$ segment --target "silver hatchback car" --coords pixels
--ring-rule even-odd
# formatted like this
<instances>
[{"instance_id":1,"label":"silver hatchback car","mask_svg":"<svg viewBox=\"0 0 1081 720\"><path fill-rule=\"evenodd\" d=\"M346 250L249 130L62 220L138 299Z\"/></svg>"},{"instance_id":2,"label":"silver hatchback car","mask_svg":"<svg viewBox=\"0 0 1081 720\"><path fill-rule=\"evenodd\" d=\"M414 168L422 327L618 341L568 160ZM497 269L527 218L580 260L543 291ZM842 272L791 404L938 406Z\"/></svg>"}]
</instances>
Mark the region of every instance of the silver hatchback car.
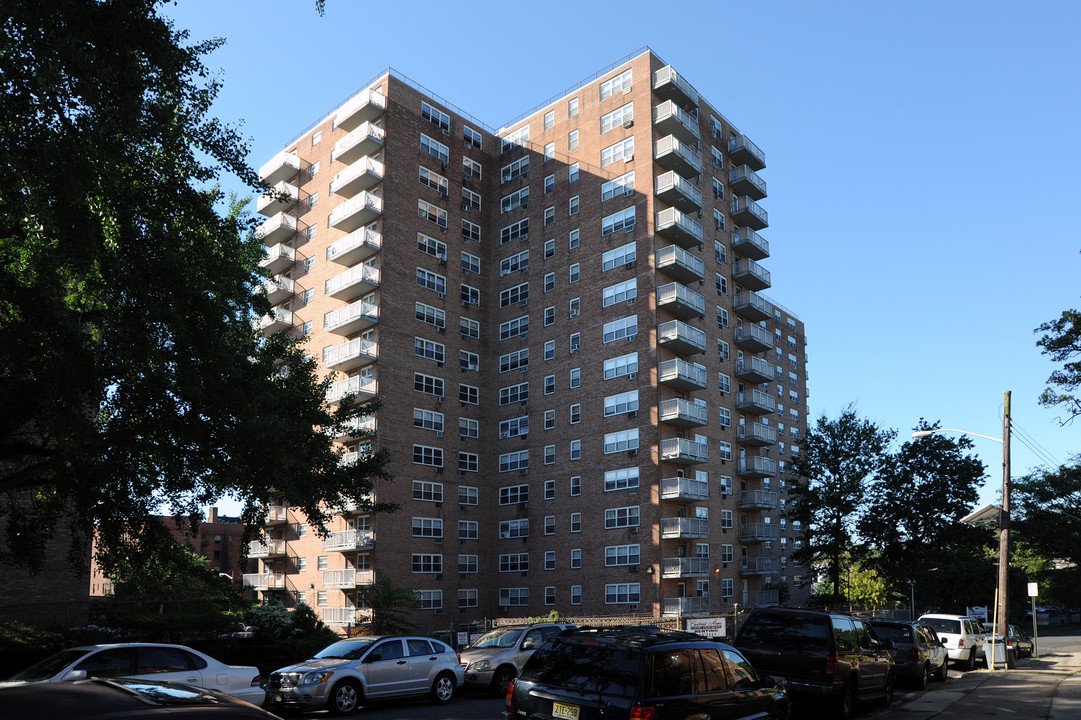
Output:
<instances>
[{"instance_id":1,"label":"silver hatchback car","mask_svg":"<svg viewBox=\"0 0 1081 720\"><path fill-rule=\"evenodd\" d=\"M338 715L353 713L363 701L429 694L434 702L441 704L449 703L464 679L459 654L440 640L417 636L366 636L336 642L302 663L277 670L271 674L267 688L267 707L274 708L313 710L325 708Z\"/></svg>"}]
</instances>

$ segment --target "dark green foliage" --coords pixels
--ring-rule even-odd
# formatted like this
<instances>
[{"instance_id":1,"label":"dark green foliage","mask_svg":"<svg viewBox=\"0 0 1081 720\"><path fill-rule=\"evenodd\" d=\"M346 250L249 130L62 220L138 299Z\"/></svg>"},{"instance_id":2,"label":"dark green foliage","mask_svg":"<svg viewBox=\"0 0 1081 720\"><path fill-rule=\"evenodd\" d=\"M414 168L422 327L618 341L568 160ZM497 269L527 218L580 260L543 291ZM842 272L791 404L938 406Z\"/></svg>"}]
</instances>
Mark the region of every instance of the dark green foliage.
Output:
<instances>
[{"instance_id":1,"label":"dark green foliage","mask_svg":"<svg viewBox=\"0 0 1081 720\"><path fill-rule=\"evenodd\" d=\"M261 505L279 496L304 511L316 529L327 519L324 501L365 503L375 479L386 478L384 454L343 467L332 439L345 421L368 411L347 402L333 413L324 406L326 386L294 341L280 335L264 342L253 330L252 320L268 311L259 263L265 251L252 232L256 222L236 201L224 217L215 209L221 198L212 185L224 169L259 190L239 133L206 114L220 87L200 59L222 41L192 45L159 14L155 0L51 0L47 2L0 1L4 19L0 25L0 286L0 516L6 523L0 561L38 567L51 529L64 522L85 540L96 528L102 568L110 575L141 545L165 536L149 529L159 505L168 501L176 514L198 518L200 507L228 495L245 501L244 522L258 530L263 520Z\"/></svg>"},{"instance_id":2,"label":"dark green foliage","mask_svg":"<svg viewBox=\"0 0 1081 720\"><path fill-rule=\"evenodd\" d=\"M1048 385L1040 395L1040 404L1046 407L1062 406L1066 415L1060 422L1065 425L1081 414L1081 400L1076 393L1081 384L1081 312L1075 309L1067 309L1055 320L1041 324L1035 331L1045 333L1037 342L1043 353L1051 357L1053 361L1063 364L1061 368L1054 371L1048 379Z\"/></svg>"},{"instance_id":3,"label":"dark green foliage","mask_svg":"<svg viewBox=\"0 0 1081 720\"><path fill-rule=\"evenodd\" d=\"M1038 471L1014 480L1012 485L1015 514L1014 529L1025 542L1047 559L1065 561L1081 567L1081 462L1070 465L1065 465L1052 471Z\"/></svg>"},{"instance_id":4,"label":"dark green foliage","mask_svg":"<svg viewBox=\"0 0 1081 720\"><path fill-rule=\"evenodd\" d=\"M383 578L363 590L364 603L372 610L371 634L379 635L411 632L415 626L406 620L407 614L420 606L413 589L393 586L389 579Z\"/></svg>"}]
</instances>

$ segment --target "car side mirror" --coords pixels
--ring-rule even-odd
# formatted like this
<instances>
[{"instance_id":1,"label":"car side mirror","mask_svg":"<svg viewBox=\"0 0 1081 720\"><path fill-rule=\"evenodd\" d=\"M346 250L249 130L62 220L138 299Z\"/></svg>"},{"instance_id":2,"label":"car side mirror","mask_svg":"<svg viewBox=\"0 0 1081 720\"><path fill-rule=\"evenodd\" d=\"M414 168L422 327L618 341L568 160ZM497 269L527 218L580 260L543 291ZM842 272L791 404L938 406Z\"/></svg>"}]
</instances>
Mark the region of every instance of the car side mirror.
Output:
<instances>
[{"instance_id":1,"label":"car side mirror","mask_svg":"<svg viewBox=\"0 0 1081 720\"><path fill-rule=\"evenodd\" d=\"M63 679L63 681L68 682L72 682L86 679L88 676L86 670L73 670L66 675Z\"/></svg>"},{"instance_id":2,"label":"car side mirror","mask_svg":"<svg viewBox=\"0 0 1081 720\"><path fill-rule=\"evenodd\" d=\"M531 650L535 649L536 645L534 641L530 640L523 642L521 650Z\"/></svg>"}]
</instances>

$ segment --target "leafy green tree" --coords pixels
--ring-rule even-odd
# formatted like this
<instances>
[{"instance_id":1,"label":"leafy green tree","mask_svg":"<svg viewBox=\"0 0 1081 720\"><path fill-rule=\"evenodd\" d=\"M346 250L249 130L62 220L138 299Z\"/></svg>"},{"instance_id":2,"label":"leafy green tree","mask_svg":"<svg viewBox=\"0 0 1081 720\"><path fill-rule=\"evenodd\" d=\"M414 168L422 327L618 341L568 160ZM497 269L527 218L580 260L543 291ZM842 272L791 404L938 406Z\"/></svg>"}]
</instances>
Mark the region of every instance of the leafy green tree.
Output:
<instances>
[{"instance_id":1,"label":"leafy green tree","mask_svg":"<svg viewBox=\"0 0 1081 720\"><path fill-rule=\"evenodd\" d=\"M162 538L139 547L140 553L126 557L118 563L113 575L114 597L119 600L172 601L208 601L225 609L236 609L243 605L243 600L228 579L209 567L206 557L195 554L192 550L166 538ZM144 529L148 532L156 532L156 524Z\"/></svg>"},{"instance_id":2,"label":"leafy green tree","mask_svg":"<svg viewBox=\"0 0 1081 720\"><path fill-rule=\"evenodd\" d=\"M349 398L332 412L324 403L327 385L296 341L282 334L263 340L252 322L269 311L259 264L266 252L253 232L256 222L237 202L222 216L213 182L226 170L259 191L258 177L245 163L246 147L236 130L207 115L220 86L201 61L221 40L193 44L158 13L158 0L52 0L46 3L5 1L0 37L0 299L0 409L0 561L40 567L46 538L57 524L70 525L85 542L96 529L103 570L112 575L119 561L162 533L144 533L162 502L197 523L200 507L227 495L245 501L244 522L257 533L265 517L264 505L278 496L304 511L315 528L324 529L328 506L349 501L365 506L376 479L388 479L383 452L343 467L333 439L344 423L370 411Z\"/></svg>"},{"instance_id":3,"label":"leafy green tree","mask_svg":"<svg viewBox=\"0 0 1081 720\"><path fill-rule=\"evenodd\" d=\"M868 566L876 571L897 598L909 598L909 580L915 580L922 600L932 606L942 606L957 599L959 593L972 592L966 604L986 604L985 590L988 582L994 582L993 567L988 564L988 533L960 522L977 503L980 486L986 476L984 464L971 451L972 441L964 436L953 437L938 433L919 439L905 442L896 453L889 455L867 487L867 502L860 513L857 530ZM961 590L953 581L947 587L940 581L946 568L951 573L971 573L974 580L987 572L986 580L966 583ZM939 425L921 420L915 431L938 429Z\"/></svg>"},{"instance_id":4,"label":"leafy green tree","mask_svg":"<svg viewBox=\"0 0 1081 720\"><path fill-rule=\"evenodd\" d=\"M791 518L802 523L804 547L792 554L796 561L808 567L826 562L828 575L835 592L839 590L843 559L853 554L855 525L866 500L866 491L871 478L882 468L888 447L895 435L894 431L881 429L871 421L859 418L851 405L837 419L831 420L824 416L820 417L803 444L803 455L792 464L797 480L790 489L792 507L789 512Z\"/></svg>"},{"instance_id":5,"label":"leafy green tree","mask_svg":"<svg viewBox=\"0 0 1081 720\"><path fill-rule=\"evenodd\" d=\"M1036 471L1012 482L1012 499L1015 504L1015 516L1019 518L1013 521L1013 527L1026 543L1048 559L1065 561L1081 567L1081 464L1076 457L1074 464L1062 466L1052 471Z\"/></svg>"},{"instance_id":6,"label":"leafy green tree","mask_svg":"<svg viewBox=\"0 0 1081 720\"><path fill-rule=\"evenodd\" d=\"M372 610L371 633L377 635L411 632L415 626L407 620L408 615L420 606L415 591L409 588L394 586L388 578L378 578L374 584L366 587L362 592L363 603Z\"/></svg>"},{"instance_id":7,"label":"leafy green tree","mask_svg":"<svg viewBox=\"0 0 1081 720\"><path fill-rule=\"evenodd\" d=\"M1081 312L1076 309L1067 309L1056 319L1042 324L1034 331L1044 333L1037 342L1043 353L1057 363L1061 363L1062 367L1053 371L1048 380L1048 384L1039 397L1040 404L1046 407L1062 406L1067 416L1061 422L1065 425L1081 414L1081 399L1076 392L1081 385Z\"/></svg>"}]
</instances>

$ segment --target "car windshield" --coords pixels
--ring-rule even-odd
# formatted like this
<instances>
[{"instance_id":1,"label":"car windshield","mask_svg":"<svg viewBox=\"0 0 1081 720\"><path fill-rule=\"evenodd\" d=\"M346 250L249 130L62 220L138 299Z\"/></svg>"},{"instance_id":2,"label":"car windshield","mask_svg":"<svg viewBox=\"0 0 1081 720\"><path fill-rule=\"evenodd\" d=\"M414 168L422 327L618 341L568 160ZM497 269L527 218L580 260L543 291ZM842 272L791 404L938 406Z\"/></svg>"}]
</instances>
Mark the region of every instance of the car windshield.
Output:
<instances>
[{"instance_id":1,"label":"car windshield","mask_svg":"<svg viewBox=\"0 0 1081 720\"><path fill-rule=\"evenodd\" d=\"M39 682L47 680L55 676L65 668L84 656L88 654L88 650L67 649L56 653L38 662L10 678L11 681L30 682Z\"/></svg>"},{"instance_id":2,"label":"car windshield","mask_svg":"<svg viewBox=\"0 0 1081 720\"><path fill-rule=\"evenodd\" d=\"M786 649L802 650L812 652L823 652L826 647L827 629L826 618L818 616L761 614L746 623L740 632L739 642L749 647L758 646L780 647Z\"/></svg>"},{"instance_id":3,"label":"car windshield","mask_svg":"<svg viewBox=\"0 0 1081 720\"><path fill-rule=\"evenodd\" d=\"M312 657L314 659L347 659L351 660L358 659L373 643L375 639L364 639L362 640L348 640L335 643L325 648Z\"/></svg>"},{"instance_id":4,"label":"car windshield","mask_svg":"<svg viewBox=\"0 0 1081 720\"><path fill-rule=\"evenodd\" d=\"M145 701L160 705L222 704L222 700L211 692L204 689L194 687L124 679L100 679L94 681L102 683L121 687L140 696Z\"/></svg>"},{"instance_id":5,"label":"car windshield","mask_svg":"<svg viewBox=\"0 0 1081 720\"><path fill-rule=\"evenodd\" d=\"M590 639L562 638L557 642L546 644L536 651L523 669L521 679L545 685L555 686L575 692L625 696L633 696L640 684L639 673L643 654L639 649L622 646L610 646Z\"/></svg>"},{"instance_id":6,"label":"car windshield","mask_svg":"<svg viewBox=\"0 0 1081 720\"><path fill-rule=\"evenodd\" d=\"M471 645L469 649L478 648L508 648L513 647L522 633L522 629L498 629L490 632L484 635Z\"/></svg>"},{"instance_id":7,"label":"car windshield","mask_svg":"<svg viewBox=\"0 0 1081 720\"><path fill-rule=\"evenodd\" d=\"M961 622L955 619L943 618L923 618L923 621L938 633L957 634L961 634Z\"/></svg>"},{"instance_id":8,"label":"car windshield","mask_svg":"<svg viewBox=\"0 0 1081 720\"><path fill-rule=\"evenodd\" d=\"M873 625L874 629L881 639L887 639L891 640L895 643L913 644L913 634L911 628L907 626L881 625Z\"/></svg>"}]
</instances>

